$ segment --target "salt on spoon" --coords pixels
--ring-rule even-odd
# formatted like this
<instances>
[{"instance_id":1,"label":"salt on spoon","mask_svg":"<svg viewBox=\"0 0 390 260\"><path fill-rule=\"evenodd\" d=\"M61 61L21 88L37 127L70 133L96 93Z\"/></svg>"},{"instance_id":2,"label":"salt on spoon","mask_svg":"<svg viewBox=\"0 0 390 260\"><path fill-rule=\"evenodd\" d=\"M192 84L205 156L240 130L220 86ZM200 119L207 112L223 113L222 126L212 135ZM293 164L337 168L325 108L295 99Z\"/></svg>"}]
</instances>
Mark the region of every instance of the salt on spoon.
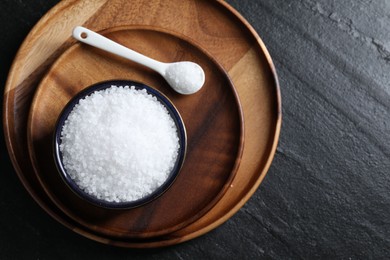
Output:
<instances>
[{"instance_id":1,"label":"salt on spoon","mask_svg":"<svg viewBox=\"0 0 390 260\"><path fill-rule=\"evenodd\" d=\"M149 68L159 73L169 84L176 92L187 95L195 93L201 89L205 81L205 75L203 69L196 63L188 61L169 63L165 63L155 60L130 49L111 40L99 34L81 26L76 26L73 31L73 37L82 42L133 61Z\"/></svg>"}]
</instances>

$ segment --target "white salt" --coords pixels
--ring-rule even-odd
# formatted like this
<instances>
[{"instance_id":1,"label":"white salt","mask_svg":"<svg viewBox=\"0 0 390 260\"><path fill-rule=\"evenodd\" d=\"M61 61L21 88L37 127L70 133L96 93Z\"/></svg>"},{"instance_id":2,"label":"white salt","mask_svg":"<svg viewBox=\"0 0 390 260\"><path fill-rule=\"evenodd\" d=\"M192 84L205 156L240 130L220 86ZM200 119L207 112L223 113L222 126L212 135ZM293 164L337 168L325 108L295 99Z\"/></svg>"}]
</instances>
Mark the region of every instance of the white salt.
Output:
<instances>
[{"instance_id":1,"label":"white salt","mask_svg":"<svg viewBox=\"0 0 390 260\"><path fill-rule=\"evenodd\" d=\"M170 65L166 71L166 78L169 84L177 91L182 94L192 94L196 92L203 86L204 80L204 73L202 69L196 64L191 62L177 62Z\"/></svg>"},{"instance_id":2,"label":"white salt","mask_svg":"<svg viewBox=\"0 0 390 260\"><path fill-rule=\"evenodd\" d=\"M107 89L95 92L83 99L77 104L69 115L62 129L60 150L63 155L64 168L77 185L87 193L99 199L111 202L125 202L132 201L142 198L151 193L164 183L172 169L178 156L179 140L176 126L166 107L159 102L156 97L147 93L145 89L137 90L133 87L121 87L113 86Z\"/></svg>"}]
</instances>

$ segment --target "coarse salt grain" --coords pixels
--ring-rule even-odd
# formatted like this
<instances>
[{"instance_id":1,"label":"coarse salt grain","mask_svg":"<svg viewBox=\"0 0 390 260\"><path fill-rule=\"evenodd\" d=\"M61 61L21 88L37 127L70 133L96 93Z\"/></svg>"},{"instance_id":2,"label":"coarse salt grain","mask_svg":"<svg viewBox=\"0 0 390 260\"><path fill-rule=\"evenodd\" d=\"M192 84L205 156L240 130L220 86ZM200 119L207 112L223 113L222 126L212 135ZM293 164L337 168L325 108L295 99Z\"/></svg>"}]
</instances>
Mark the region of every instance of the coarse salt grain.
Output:
<instances>
[{"instance_id":1,"label":"coarse salt grain","mask_svg":"<svg viewBox=\"0 0 390 260\"><path fill-rule=\"evenodd\" d=\"M64 124L62 129L60 150L63 156L63 165L69 175L82 190L99 199L110 202L127 202L141 199L154 191L165 182L174 166L178 155L179 141L176 125L165 106L160 103L155 96L148 94L145 89L138 90L133 87L124 87L112 86L104 90L94 92L80 101L73 109Z\"/></svg>"}]
</instances>

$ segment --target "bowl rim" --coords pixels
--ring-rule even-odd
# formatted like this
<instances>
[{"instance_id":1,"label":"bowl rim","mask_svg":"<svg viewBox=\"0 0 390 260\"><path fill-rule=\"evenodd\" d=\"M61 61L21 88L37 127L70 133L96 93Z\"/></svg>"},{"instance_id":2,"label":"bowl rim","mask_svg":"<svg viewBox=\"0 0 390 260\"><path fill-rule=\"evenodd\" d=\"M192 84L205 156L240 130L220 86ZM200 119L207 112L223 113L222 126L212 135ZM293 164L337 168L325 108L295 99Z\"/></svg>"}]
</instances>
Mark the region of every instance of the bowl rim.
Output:
<instances>
[{"instance_id":1,"label":"bowl rim","mask_svg":"<svg viewBox=\"0 0 390 260\"><path fill-rule=\"evenodd\" d=\"M70 99L61 112L57 119L53 136L53 152L55 164L59 174L68 188L80 198L96 206L111 209L127 209L139 207L153 201L165 193L170 188L177 178L184 163L187 149L187 135L184 122L178 110L170 99L160 91L143 83L136 81L124 79L112 79L114 80L101 81L93 84L80 91ZM115 86L123 87L127 86L131 87L134 86L136 90L145 89L149 95L150 94L157 98L158 101L167 109L177 128L180 146L178 151L178 155L175 164L168 177L159 187L149 194L139 199L133 201L117 202L111 202L97 198L83 191L69 175L64 167L62 159L62 154L60 150L62 128L66 120L76 104L81 100L95 92L110 88L110 87Z\"/></svg>"}]
</instances>

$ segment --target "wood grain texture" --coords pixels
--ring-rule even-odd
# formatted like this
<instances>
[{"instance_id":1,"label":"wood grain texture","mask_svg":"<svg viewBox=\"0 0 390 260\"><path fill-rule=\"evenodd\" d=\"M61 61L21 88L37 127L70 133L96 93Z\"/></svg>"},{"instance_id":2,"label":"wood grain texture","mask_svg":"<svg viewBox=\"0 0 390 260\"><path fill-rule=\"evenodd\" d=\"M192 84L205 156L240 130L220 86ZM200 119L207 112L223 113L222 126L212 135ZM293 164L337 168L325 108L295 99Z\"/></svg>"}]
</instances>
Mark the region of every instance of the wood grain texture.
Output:
<instances>
[{"instance_id":1,"label":"wood grain texture","mask_svg":"<svg viewBox=\"0 0 390 260\"><path fill-rule=\"evenodd\" d=\"M131 25L151 25L185 35L210 54L228 72L233 82L241 102L245 124L245 137L247 141L244 148L241 164L233 181L226 193L213 208L197 221L173 233L146 241L123 240L119 241L92 233L80 224L53 209L52 203L42 192L42 187L38 183L30 162L24 153L27 148L26 136L27 116L32 97L45 69L63 52L64 48L75 42L68 38L61 47L44 64L29 75L19 86L13 81L21 76L16 69L11 70L5 93L5 131L8 137L8 143L13 161L23 183L33 196L48 213L65 225L85 236L114 245L133 247L150 247L170 245L185 241L205 233L224 222L242 207L254 192L263 179L270 165L279 135L281 120L281 111L280 96L275 71L269 55L259 37L244 19L223 2L215 1L140 1L133 3L119 1L110 1L103 5L85 21L84 26L99 31L116 26ZM71 15L61 16L63 7L74 2L63 1L46 16L61 17L70 25L78 25ZM50 20L38 23L34 30L45 28L48 34L52 29ZM17 68L24 60L17 57L12 68ZM32 46L24 45L19 52L28 53ZM14 111L18 111L20 117L15 117ZM188 10L178 14L176 10Z\"/></svg>"},{"instance_id":2,"label":"wood grain texture","mask_svg":"<svg viewBox=\"0 0 390 260\"><path fill-rule=\"evenodd\" d=\"M66 51L54 64L40 83L31 106L28 127L28 144L36 175L49 196L70 218L96 233L119 238L139 238L154 237L175 231L195 221L211 208L224 194L232 182L241 159L244 140L244 123L240 104L234 88L228 76L214 60L188 41L163 30L150 27L131 26L113 28L102 33L107 37L123 45L161 61L170 61L191 60L201 65L207 78L202 90L193 95L185 96L175 93L157 73L121 58L108 54L89 46L78 44ZM70 191L57 173L52 157L53 153L52 147L55 124L62 110L70 99L83 89L95 83L112 79L127 79L141 82L161 91L175 104L185 123L187 131L187 150L185 162L177 179L171 188L155 201L139 208L127 210L109 210L90 205Z\"/></svg>"}]
</instances>

